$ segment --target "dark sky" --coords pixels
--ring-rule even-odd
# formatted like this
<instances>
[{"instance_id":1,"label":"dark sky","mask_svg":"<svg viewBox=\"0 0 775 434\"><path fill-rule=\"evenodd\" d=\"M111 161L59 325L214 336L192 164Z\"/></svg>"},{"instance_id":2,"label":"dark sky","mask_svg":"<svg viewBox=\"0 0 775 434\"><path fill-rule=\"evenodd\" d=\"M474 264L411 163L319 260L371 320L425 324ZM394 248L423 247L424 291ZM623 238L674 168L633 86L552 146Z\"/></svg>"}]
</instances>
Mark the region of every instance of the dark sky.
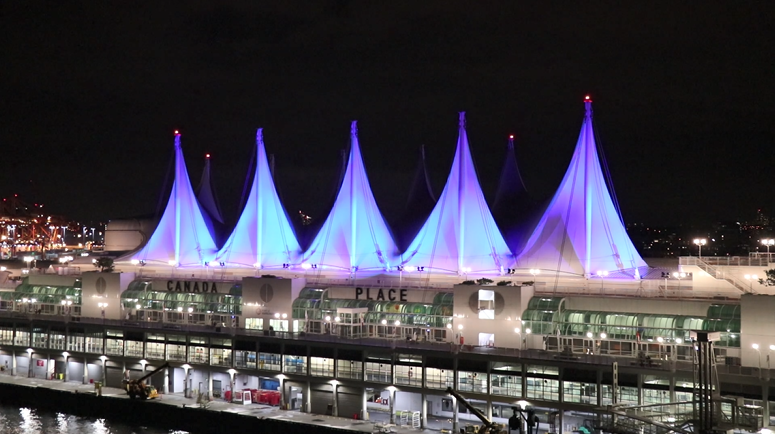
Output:
<instances>
[{"instance_id":1,"label":"dark sky","mask_svg":"<svg viewBox=\"0 0 775 434\"><path fill-rule=\"evenodd\" d=\"M517 135L517 156L528 190L540 197L550 195L558 185L569 162L583 118L583 95L593 95L597 128L626 222L669 224L749 218L760 207L775 214L772 191L775 162L775 34L771 2L535 2L378 2L374 1L232 2L109 2L95 1L3 2L0 8L0 137L1 149L0 196L17 193L30 202L44 202L49 211L83 219L111 218L155 212L171 156L174 129L180 129L192 180L197 185L206 151L213 154L214 175L225 212L236 215L257 127L264 127L267 150L276 156L277 181L290 214L300 208L321 218L339 170L339 150L348 146L349 120L358 119L362 151L375 195L386 215L401 212L421 144L425 144L435 187L439 193L454 153L458 110L467 110L469 139L485 193L492 200L509 132Z\"/></svg>"}]
</instances>

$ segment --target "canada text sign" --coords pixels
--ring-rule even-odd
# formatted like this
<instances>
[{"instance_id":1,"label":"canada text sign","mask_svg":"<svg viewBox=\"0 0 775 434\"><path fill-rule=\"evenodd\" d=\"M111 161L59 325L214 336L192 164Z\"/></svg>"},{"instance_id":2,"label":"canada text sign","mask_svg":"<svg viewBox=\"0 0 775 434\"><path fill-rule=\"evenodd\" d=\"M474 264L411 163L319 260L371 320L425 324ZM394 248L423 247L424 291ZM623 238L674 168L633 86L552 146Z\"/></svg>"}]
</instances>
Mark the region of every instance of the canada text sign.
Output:
<instances>
[{"instance_id":1,"label":"canada text sign","mask_svg":"<svg viewBox=\"0 0 775 434\"><path fill-rule=\"evenodd\" d=\"M173 292L198 293L219 293L216 282L198 281L185 281L170 280L166 281L166 291Z\"/></svg>"}]
</instances>

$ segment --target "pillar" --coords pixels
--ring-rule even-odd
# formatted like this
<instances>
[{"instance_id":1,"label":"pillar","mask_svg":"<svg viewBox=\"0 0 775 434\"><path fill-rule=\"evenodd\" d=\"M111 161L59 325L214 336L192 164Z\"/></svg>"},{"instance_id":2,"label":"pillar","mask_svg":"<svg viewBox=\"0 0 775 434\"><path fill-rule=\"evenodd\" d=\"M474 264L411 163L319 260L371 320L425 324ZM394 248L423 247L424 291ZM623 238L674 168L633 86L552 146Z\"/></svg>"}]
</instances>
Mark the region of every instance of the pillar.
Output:
<instances>
[{"instance_id":1,"label":"pillar","mask_svg":"<svg viewBox=\"0 0 775 434\"><path fill-rule=\"evenodd\" d=\"M33 376L33 352L28 351L28 378L32 378Z\"/></svg>"},{"instance_id":2,"label":"pillar","mask_svg":"<svg viewBox=\"0 0 775 434\"><path fill-rule=\"evenodd\" d=\"M337 417L338 417L338 399L337 395L338 391L338 384L334 383L332 387L333 402L332 409L332 416Z\"/></svg>"},{"instance_id":3,"label":"pillar","mask_svg":"<svg viewBox=\"0 0 775 434\"><path fill-rule=\"evenodd\" d=\"M87 360L85 357L83 360L83 384L88 384L88 365Z\"/></svg>"},{"instance_id":4,"label":"pillar","mask_svg":"<svg viewBox=\"0 0 775 434\"><path fill-rule=\"evenodd\" d=\"M487 406L486 411L486 415L489 420L492 420L493 415L492 414L492 400L490 399L489 398L486 402Z\"/></svg>"},{"instance_id":5,"label":"pillar","mask_svg":"<svg viewBox=\"0 0 775 434\"><path fill-rule=\"evenodd\" d=\"M637 374L637 391L638 405L643 405L643 375L641 374ZM671 378L671 389L673 386L673 381ZM676 402L673 400L671 400L671 402Z\"/></svg>"},{"instance_id":6,"label":"pillar","mask_svg":"<svg viewBox=\"0 0 775 434\"><path fill-rule=\"evenodd\" d=\"M230 375L230 384L231 398L230 402L234 400L235 390L234 391L235 385L235 372L231 369L229 373Z\"/></svg>"},{"instance_id":7,"label":"pillar","mask_svg":"<svg viewBox=\"0 0 775 434\"><path fill-rule=\"evenodd\" d=\"M603 393L602 384L602 370L598 369L596 373L596 378L597 400L597 406L600 407L602 406L602 397ZM523 381L523 388L525 385L526 381ZM526 396L528 395L524 395L522 396Z\"/></svg>"},{"instance_id":8,"label":"pillar","mask_svg":"<svg viewBox=\"0 0 775 434\"><path fill-rule=\"evenodd\" d=\"M362 394L362 402L361 419L364 420L369 420L368 407L368 398L366 389L364 387Z\"/></svg>"},{"instance_id":9,"label":"pillar","mask_svg":"<svg viewBox=\"0 0 775 434\"><path fill-rule=\"evenodd\" d=\"M47 357L45 373L46 380L51 379L49 372L51 361L50 353L47 353Z\"/></svg>"},{"instance_id":10,"label":"pillar","mask_svg":"<svg viewBox=\"0 0 775 434\"><path fill-rule=\"evenodd\" d=\"M16 376L17 374L17 362L15 350L13 350L12 353L11 376Z\"/></svg>"},{"instance_id":11,"label":"pillar","mask_svg":"<svg viewBox=\"0 0 775 434\"><path fill-rule=\"evenodd\" d=\"M303 396L303 411L309 413L311 413L311 382L308 381L306 384L306 388L304 393Z\"/></svg>"},{"instance_id":12,"label":"pillar","mask_svg":"<svg viewBox=\"0 0 775 434\"><path fill-rule=\"evenodd\" d=\"M391 387L389 390L389 410L390 416L389 423L391 424L395 424L395 410L394 412L395 406L395 396L396 392L395 388Z\"/></svg>"},{"instance_id":13,"label":"pillar","mask_svg":"<svg viewBox=\"0 0 775 434\"><path fill-rule=\"evenodd\" d=\"M104 355L101 359L102 363L101 367L102 369L102 382L103 386L106 386L107 380L106 363L106 359Z\"/></svg>"},{"instance_id":14,"label":"pillar","mask_svg":"<svg viewBox=\"0 0 775 434\"><path fill-rule=\"evenodd\" d=\"M762 385L762 427L766 428L770 426L770 420L769 397L769 382L764 382Z\"/></svg>"},{"instance_id":15,"label":"pillar","mask_svg":"<svg viewBox=\"0 0 775 434\"><path fill-rule=\"evenodd\" d=\"M286 391L284 387L285 384L284 379L281 375L279 378L279 387L281 392L280 397L280 409L284 408L287 401L286 400Z\"/></svg>"},{"instance_id":16,"label":"pillar","mask_svg":"<svg viewBox=\"0 0 775 434\"><path fill-rule=\"evenodd\" d=\"M167 394L169 393L169 367L165 368L164 373L163 389L162 393Z\"/></svg>"},{"instance_id":17,"label":"pillar","mask_svg":"<svg viewBox=\"0 0 775 434\"><path fill-rule=\"evenodd\" d=\"M556 429L558 433L563 433L564 431L564 410L561 408L558 409L557 423L557 427Z\"/></svg>"},{"instance_id":18,"label":"pillar","mask_svg":"<svg viewBox=\"0 0 775 434\"><path fill-rule=\"evenodd\" d=\"M459 433L459 425L458 410L458 406L457 399L453 396L452 398L453 412L452 433L455 434Z\"/></svg>"},{"instance_id":19,"label":"pillar","mask_svg":"<svg viewBox=\"0 0 775 434\"><path fill-rule=\"evenodd\" d=\"M63 381L66 382L69 380L69 355L64 357L64 370Z\"/></svg>"},{"instance_id":20,"label":"pillar","mask_svg":"<svg viewBox=\"0 0 775 434\"><path fill-rule=\"evenodd\" d=\"M421 405L421 429L426 429L427 427L427 418L428 414L427 401L427 396L424 392L421 395L422 404Z\"/></svg>"},{"instance_id":21,"label":"pillar","mask_svg":"<svg viewBox=\"0 0 775 434\"><path fill-rule=\"evenodd\" d=\"M190 367L184 367L184 397L189 398L190 393L189 389L190 377Z\"/></svg>"},{"instance_id":22,"label":"pillar","mask_svg":"<svg viewBox=\"0 0 775 434\"><path fill-rule=\"evenodd\" d=\"M674 376L672 376L669 381L669 402L676 402L676 394L675 390L676 380Z\"/></svg>"},{"instance_id":23,"label":"pillar","mask_svg":"<svg viewBox=\"0 0 775 434\"><path fill-rule=\"evenodd\" d=\"M208 370L207 389L207 394L208 398L212 398L212 371L210 370Z\"/></svg>"}]
</instances>

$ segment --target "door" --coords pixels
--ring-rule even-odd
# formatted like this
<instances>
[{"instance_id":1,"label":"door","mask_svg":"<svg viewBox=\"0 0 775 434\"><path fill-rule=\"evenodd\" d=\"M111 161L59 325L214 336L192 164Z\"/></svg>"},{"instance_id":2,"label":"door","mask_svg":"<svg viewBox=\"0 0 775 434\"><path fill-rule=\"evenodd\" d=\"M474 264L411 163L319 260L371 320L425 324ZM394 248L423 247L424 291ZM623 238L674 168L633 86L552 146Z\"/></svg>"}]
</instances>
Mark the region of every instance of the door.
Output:
<instances>
[{"instance_id":1,"label":"door","mask_svg":"<svg viewBox=\"0 0 775 434\"><path fill-rule=\"evenodd\" d=\"M325 415L330 413L333 407L333 395L332 386L329 384L312 384L311 386L310 407L311 405L310 413L315 414Z\"/></svg>"},{"instance_id":2,"label":"door","mask_svg":"<svg viewBox=\"0 0 775 434\"><path fill-rule=\"evenodd\" d=\"M337 402L338 416L346 418L356 418L360 419L362 416L361 411L363 408L363 404L364 398L362 389L348 387L338 386L337 393Z\"/></svg>"}]
</instances>

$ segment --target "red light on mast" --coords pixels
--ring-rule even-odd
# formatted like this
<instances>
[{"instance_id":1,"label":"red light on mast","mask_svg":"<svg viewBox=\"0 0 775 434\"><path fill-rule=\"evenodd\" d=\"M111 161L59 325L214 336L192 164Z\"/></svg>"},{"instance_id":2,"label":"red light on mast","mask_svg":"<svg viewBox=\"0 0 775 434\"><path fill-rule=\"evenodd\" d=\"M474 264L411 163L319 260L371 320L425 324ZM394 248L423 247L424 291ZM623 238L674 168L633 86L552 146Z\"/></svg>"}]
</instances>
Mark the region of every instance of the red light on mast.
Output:
<instances>
[{"instance_id":1,"label":"red light on mast","mask_svg":"<svg viewBox=\"0 0 775 434\"><path fill-rule=\"evenodd\" d=\"M175 130L174 133L176 135L180 135L179 130Z\"/></svg>"},{"instance_id":2,"label":"red light on mast","mask_svg":"<svg viewBox=\"0 0 775 434\"><path fill-rule=\"evenodd\" d=\"M206 154L206 158L209 159L210 158L210 154L208 154L210 153Z\"/></svg>"},{"instance_id":3,"label":"red light on mast","mask_svg":"<svg viewBox=\"0 0 775 434\"><path fill-rule=\"evenodd\" d=\"M514 139L514 135L509 135L509 139Z\"/></svg>"},{"instance_id":4,"label":"red light on mast","mask_svg":"<svg viewBox=\"0 0 775 434\"><path fill-rule=\"evenodd\" d=\"M592 102L591 97L590 95L586 95L584 99L586 103L587 102Z\"/></svg>"}]
</instances>

